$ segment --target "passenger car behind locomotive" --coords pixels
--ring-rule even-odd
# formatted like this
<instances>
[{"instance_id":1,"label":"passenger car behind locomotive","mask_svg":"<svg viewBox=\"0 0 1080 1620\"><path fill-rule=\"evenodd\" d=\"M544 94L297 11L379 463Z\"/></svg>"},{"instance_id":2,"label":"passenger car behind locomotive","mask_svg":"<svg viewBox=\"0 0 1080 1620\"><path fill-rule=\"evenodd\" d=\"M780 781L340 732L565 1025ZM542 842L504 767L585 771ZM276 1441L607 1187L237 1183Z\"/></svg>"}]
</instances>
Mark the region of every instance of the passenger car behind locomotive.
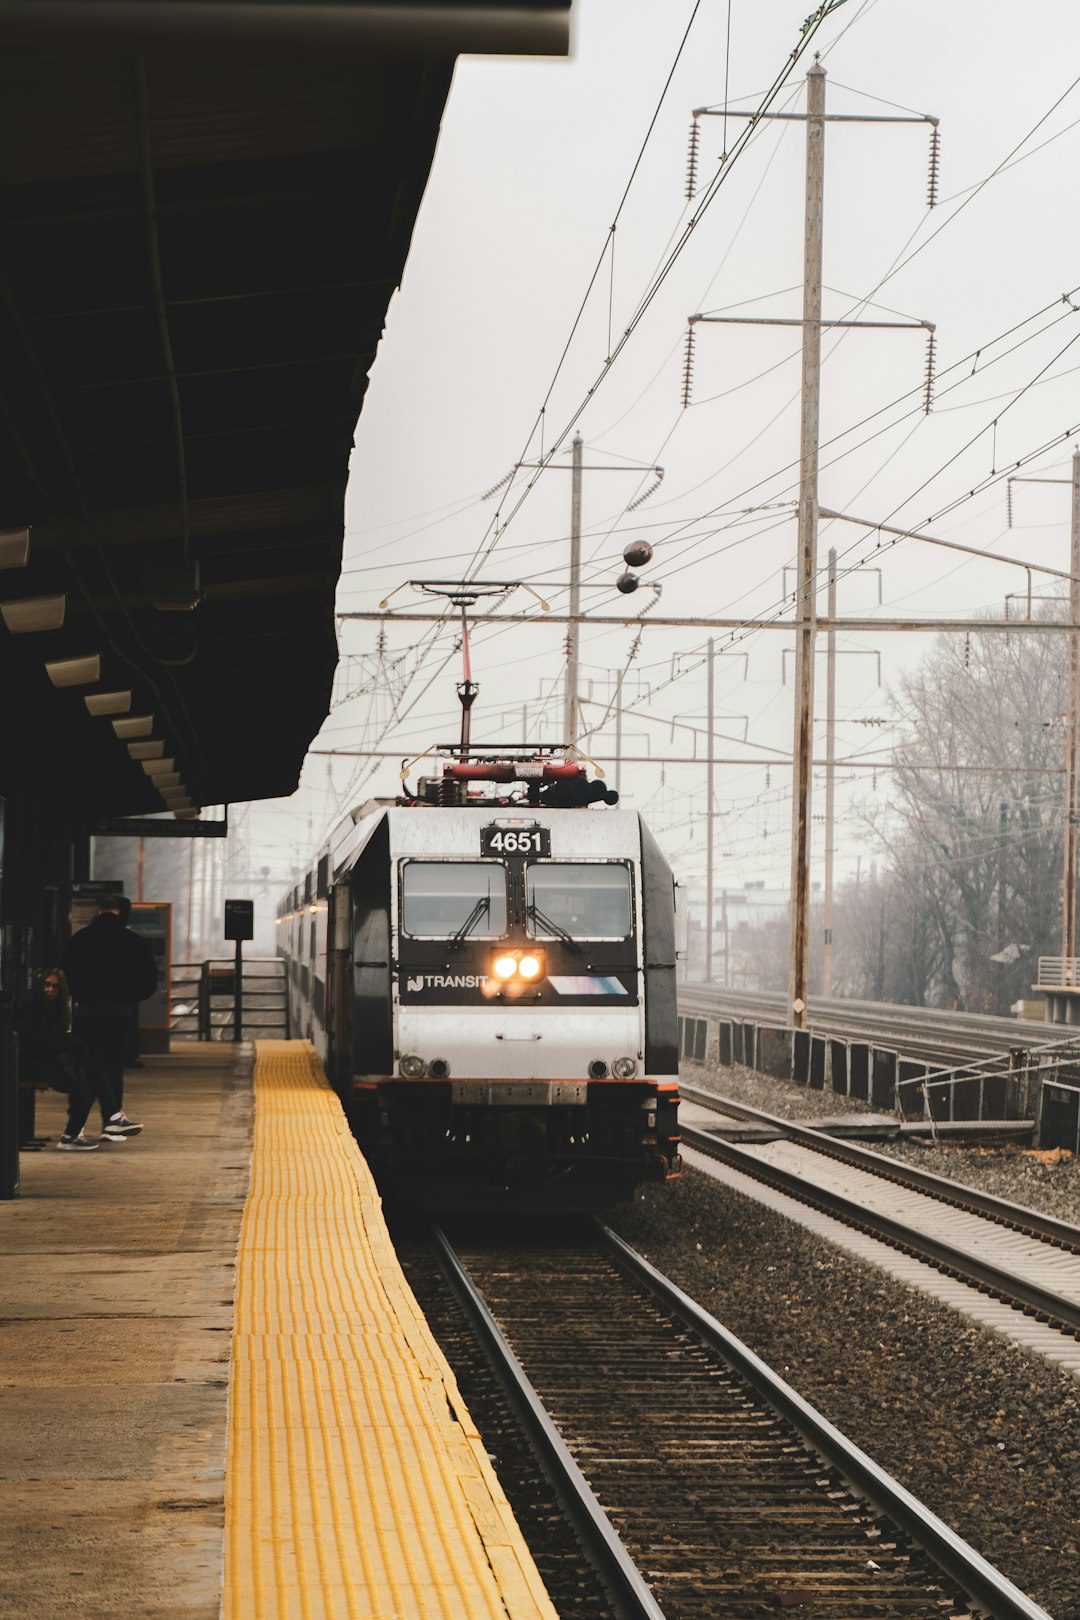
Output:
<instances>
[{"instance_id":1,"label":"passenger car behind locomotive","mask_svg":"<svg viewBox=\"0 0 1080 1620\"><path fill-rule=\"evenodd\" d=\"M519 753L484 759L449 759L414 799L368 802L345 819L319 854L315 868L278 911L279 952L287 958L294 1032L311 1036L382 1189L434 1209L594 1209L625 1195L640 1181L678 1175L675 886L666 860L637 812L584 805L603 794L579 765Z\"/></svg>"}]
</instances>

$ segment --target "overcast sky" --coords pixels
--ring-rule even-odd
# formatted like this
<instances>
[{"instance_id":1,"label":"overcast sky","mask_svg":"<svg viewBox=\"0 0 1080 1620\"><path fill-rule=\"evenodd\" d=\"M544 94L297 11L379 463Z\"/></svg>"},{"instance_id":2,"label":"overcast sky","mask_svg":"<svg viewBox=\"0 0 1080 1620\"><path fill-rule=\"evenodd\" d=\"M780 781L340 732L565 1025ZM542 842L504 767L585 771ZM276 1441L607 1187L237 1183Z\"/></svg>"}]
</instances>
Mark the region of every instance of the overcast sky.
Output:
<instances>
[{"instance_id":1,"label":"overcast sky","mask_svg":"<svg viewBox=\"0 0 1080 1620\"><path fill-rule=\"evenodd\" d=\"M586 444L584 476L585 608L598 614L746 617L776 613L791 587L799 426L799 330L789 326L698 324L690 408L682 400L687 316L698 311L794 319L801 314L805 126L782 121L701 118L697 197L685 198L690 114L703 106L753 109L787 71L771 110L803 111L806 72L821 51L830 113L941 119L939 206L928 211L929 124L831 123L825 140L824 317L932 322L937 326L935 408L922 412L928 341L922 330L833 331L823 344L821 505L1061 569L1068 566L1068 490L1019 487L1009 531L1002 470L1067 477L1072 444L1059 437L1080 421L1080 317L1080 246L1075 199L1080 132L1080 8L1050 0L1024 11L998 0L845 0L792 67L810 1L576 0L570 60L462 59L401 287L392 304L355 439L339 612L421 607L408 579L472 575L525 582L565 613L569 549L569 444L575 424ZM397 761L458 734L452 628L388 624L380 659L378 623L342 621L338 694L293 800L253 808L253 836L283 873L304 864L338 809L397 788ZM704 875L705 767L661 762L705 750L705 712L704 629L638 631L636 626L584 632L583 689L590 723L600 723L624 669L624 752L653 762L622 767L623 802L646 813L685 880ZM1023 571L908 541L882 551L866 526L822 522L818 554L841 553L840 613L866 616L872 628L840 639L838 754L888 755L888 685L927 649L928 639L872 631L874 616L978 617L1025 587ZM788 883L790 818L791 636L716 632L717 754L746 762L716 770L718 881ZM476 630L474 738L558 740L564 627ZM837 858L841 875L867 854L855 806L889 786L865 770L841 781ZM636 596L615 593L623 545L642 536L656 548ZM483 493L554 444L566 446L520 504L528 473L490 501ZM615 737L611 720L584 745L611 769ZM393 760L322 757L327 749L390 750ZM625 508L651 485L653 464L665 469L661 488L631 513ZM818 679L818 752L823 755L824 679ZM506 605L543 615L522 590ZM655 276L698 218L662 283ZM631 322L633 331L610 367L604 363Z\"/></svg>"}]
</instances>

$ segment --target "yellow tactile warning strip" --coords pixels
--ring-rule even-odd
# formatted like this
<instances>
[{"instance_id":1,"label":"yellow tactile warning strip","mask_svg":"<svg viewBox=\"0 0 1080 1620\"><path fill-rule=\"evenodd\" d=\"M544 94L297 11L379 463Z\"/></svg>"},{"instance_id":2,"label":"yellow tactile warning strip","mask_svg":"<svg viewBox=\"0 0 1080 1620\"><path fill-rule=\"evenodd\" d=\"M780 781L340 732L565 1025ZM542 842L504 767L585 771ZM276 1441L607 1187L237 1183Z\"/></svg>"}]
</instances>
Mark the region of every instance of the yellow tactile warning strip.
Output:
<instances>
[{"instance_id":1,"label":"yellow tactile warning strip","mask_svg":"<svg viewBox=\"0 0 1080 1620\"><path fill-rule=\"evenodd\" d=\"M256 1116L252 1175L239 1246L229 1413L223 1620L502 1620L555 1620L555 1613L452 1376L404 1279L386 1231L377 1190L309 1043L260 1040L255 1069Z\"/></svg>"}]
</instances>

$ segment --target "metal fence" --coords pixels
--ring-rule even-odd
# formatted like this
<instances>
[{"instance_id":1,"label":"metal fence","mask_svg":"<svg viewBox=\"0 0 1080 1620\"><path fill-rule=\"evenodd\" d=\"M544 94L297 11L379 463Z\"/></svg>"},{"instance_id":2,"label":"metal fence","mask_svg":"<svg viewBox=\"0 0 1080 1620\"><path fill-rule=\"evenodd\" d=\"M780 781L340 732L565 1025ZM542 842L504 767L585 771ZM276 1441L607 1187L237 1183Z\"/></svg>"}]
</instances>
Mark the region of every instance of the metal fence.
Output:
<instances>
[{"instance_id":1,"label":"metal fence","mask_svg":"<svg viewBox=\"0 0 1080 1620\"><path fill-rule=\"evenodd\" d=\"M1040 1146L1062 1146L1080 1152L1080 1037L1014 1047L993 1056L968 1059L954 1065L939 1064L869 1040L730 1018L712 1019L680 1015L680 1057L683 1062L719 1061L720 1065L740 1064L817 1090L847 1096L908 1121L927 1121L933 1133L937 1126L979 1121L989 1125L1009 1123L1029 1129Z\"/></svg>"},{"instance_id":2,"label":"metal fence","mask_svg":"<svg viewBox=\"0 0 1080 1620\"><path fill-rule=\"evenodd\" d=\"M236 1000L236 970L232 957L192 963L173 963L171 978L170 1013L172 1039L232 1041L235 1030ZM283 958L245 958L241 968L241 1034L246 1038L289 1038L288 985Z\"/></svg>"},{"instance_id":3,"label":"metal fence","mask_svg":"<svg viewBox=\"0 0 1080 1620\"><path fill-rule=\"evenodd\" d=\"M1080 958L1072 957L1039 957L1037 986L1052 988L1080 988Z\"/></svg>"}]
</instances>

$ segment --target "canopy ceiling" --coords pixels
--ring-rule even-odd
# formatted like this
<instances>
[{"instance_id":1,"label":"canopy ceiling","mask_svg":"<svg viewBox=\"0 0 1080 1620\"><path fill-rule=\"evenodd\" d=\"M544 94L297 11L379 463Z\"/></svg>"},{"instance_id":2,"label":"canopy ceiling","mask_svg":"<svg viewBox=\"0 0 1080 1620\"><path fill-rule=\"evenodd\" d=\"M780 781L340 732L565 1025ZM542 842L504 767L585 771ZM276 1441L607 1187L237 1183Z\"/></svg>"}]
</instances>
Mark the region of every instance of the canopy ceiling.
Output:
<instances>
[{"instance_id":1,"label":"canopy ceiling","mask_svg":"<svg viewBox=\"0 0 1080 1620\"><path fill-rule=\"evenodd\" d=\"M433 154L457 49L566 50L568 5L215 4L213 0L0 0L0 530L31 529L28 560L19 567L19 542L0 539L0 606L29 598L64 597L63 627L20 633L0 623L0 792L31 768L88 818L161 810L164 802L108 716L88 712L86 697L131 691L130 716L152 716L151 732L197 805L289 794L296 785L306 747L326 714L337 655L333 614L349 453L389 299L399 281ZM45 663L98 655L100 677L91 685L55 687Z\"/></svg>"}]
</instances>

